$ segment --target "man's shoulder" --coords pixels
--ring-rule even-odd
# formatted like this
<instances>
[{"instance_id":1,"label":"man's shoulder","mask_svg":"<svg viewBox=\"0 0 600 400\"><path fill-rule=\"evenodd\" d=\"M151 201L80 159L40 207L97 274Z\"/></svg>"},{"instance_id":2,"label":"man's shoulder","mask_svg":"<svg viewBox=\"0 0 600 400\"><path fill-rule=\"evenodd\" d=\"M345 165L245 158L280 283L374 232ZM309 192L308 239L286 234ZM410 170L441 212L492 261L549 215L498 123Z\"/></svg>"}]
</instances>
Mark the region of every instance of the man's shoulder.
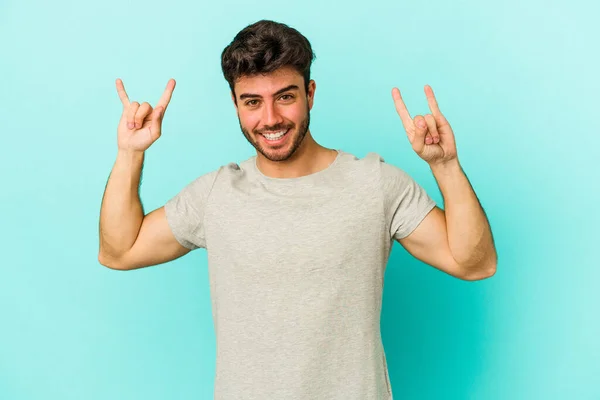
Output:
<instances>
[{"instance_id":1,"label":"man's shoulder","mask_svg":"<svg viewBox=\"0 0 600 400\"><path fill-rule=\"evenodd\" d=\"M254 162L255 156L246 159L242 161L236 162L234 161L228 162L217 167L214 167L210 170L201 174L201 175L196 178L205 180L213 178L217 178L222 176L233 175L238 175L241 173L247 172L251 167L253 162Z\"/></svg>"},{"instance_id":2,"label":"man's shoulder","mask_svg":"<svg viewBox=\"0 0 600 400\"><path fill-rule=\"evenodd\" d=\"M374 180L384 188L389 187L390 185L398 187L405 187L412 179L408 172L402 168L396 165L395 161L389 162L378 152L367 152L364 156L359 157L351 153L344 153L345 162L343 163L346 167L341 169L346 171L352 180L362 180L360 179Z\"/></svg>"},{"instance_id":3,"label":"man's shoulder","mask_svg":"<svg viewBox=\"0 0 600 400\"><path fill-rule=\"evenodd\" d=\"M367 173L371 173L377 171L381 166L384 161L383 157L379 153L375 152L368 152L361 156L360 157L353 153L342 151L340 157L340 163L345 167L350 170L357 171L364 171Z\"/></svg>"}]
</instances>

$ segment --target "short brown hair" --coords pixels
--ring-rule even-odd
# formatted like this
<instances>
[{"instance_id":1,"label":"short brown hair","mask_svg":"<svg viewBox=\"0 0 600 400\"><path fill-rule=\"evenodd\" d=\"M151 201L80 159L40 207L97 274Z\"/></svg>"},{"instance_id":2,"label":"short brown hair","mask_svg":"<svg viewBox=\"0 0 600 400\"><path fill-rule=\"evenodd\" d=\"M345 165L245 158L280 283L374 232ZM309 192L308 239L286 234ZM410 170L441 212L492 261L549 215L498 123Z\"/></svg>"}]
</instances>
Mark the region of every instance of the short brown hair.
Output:
<instances>
[{"instance_id":1,"label":"short brown hair","mask_svg":"<svg viewBox=\"0 0 600 400\"><path fill-rule=\"evenodd\" d=\"M236 80L245 75L253 75L272 72L283 67L292 67L304 77L305 88L307 92L310 79L310 69L312 62L316 57L307 38L296 30L284 24L268 20L261 20L246 27L237 34L232 41L223 51L221 57L221 65L224 76L229 84L231 91L235 94L234 85Z\"/></svg>"}]
</instances>

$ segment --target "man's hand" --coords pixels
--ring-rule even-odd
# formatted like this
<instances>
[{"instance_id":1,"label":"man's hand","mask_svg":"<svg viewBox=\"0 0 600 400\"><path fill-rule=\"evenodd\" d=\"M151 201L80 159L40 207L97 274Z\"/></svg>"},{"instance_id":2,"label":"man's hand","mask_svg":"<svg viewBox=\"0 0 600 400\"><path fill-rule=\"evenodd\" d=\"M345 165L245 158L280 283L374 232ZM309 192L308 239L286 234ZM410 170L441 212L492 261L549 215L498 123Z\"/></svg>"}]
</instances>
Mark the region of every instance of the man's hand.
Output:
<instances>
[{"instance_id":1,"label":"man's hand","mask_svg":"<svg viewBox=\"0 0 600 400\"><path fill-rule=\"evenodd\" d=\"M431 166L445 164L457 158L457 152L454 134L448 122L442 114L439 108L432 89L429 85L425 85L425 92L428 102L429 107L432 113L424 116L417 115L414 119L411 117L402 99L400 92L398 88L393 88L392 93L396 109L399 115L413 149L419 156Z\"/></svg>"},{"instance_id":2,"label":"man's hand","mask_svg":"<svg viewBox=\"0 0 600 400\"><path fill-rule=\"evenodd\" d=\"M119 150L136 152L143 152L153 144L161 135L161 128L163 117L171 98L175 85L175 79L170 79L162 96L154 109L146 101L141 105L137 102L130 102L122 81L117 78L116 83L117 91L123 105L123 112L118 127L118 146Z\"/></svg>"}]
</instances>

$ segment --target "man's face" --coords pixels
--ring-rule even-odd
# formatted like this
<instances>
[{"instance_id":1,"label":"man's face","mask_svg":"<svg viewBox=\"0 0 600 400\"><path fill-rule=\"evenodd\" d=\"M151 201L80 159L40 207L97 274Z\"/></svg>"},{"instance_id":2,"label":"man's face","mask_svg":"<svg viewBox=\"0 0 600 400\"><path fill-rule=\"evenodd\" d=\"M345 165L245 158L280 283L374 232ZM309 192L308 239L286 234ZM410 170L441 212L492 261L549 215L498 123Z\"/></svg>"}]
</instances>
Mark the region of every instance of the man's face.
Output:
<instances>
[{"instance_id":1,"label":"man's face","mask_svg":"<svg viewBox=\"0 0 600 400\"><path fill-rule=\"evenodd\" d=\"M282 68L269 74L252 76L244 76L235 82L235 94L237 101L236 107L240 126L245 137L263 156L272 161L284 161L291 157L300 145L308 130L310 119L309 111L312 107L315 88L315 83L311 79L307 94L304 88L304 79L299 73L290 68Z\"/></svg>"}]
</instances>

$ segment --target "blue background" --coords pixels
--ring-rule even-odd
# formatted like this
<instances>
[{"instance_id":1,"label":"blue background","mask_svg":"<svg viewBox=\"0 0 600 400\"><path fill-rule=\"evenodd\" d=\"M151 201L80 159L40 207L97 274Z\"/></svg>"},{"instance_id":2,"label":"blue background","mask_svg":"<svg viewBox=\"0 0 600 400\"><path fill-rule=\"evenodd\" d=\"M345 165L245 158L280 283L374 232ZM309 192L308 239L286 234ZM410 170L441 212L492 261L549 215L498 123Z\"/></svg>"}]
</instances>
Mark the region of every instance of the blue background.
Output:
<instances>
[{"instance_id":1,"label":"blue background","mask_svg":"<svg viewBox=\"0 0 600 400\"><path fill-rule=\"evenodd\" d=\"M99 210L104 187L116 156L116 129L121 111L114 80L121 77L132 101L156 103L170 77L178 82L164 121L163 136L147 151L141 194L146 213L158 207L196 177L231 161L241 161L256 153L242 136L220 65L220 53L241 28L264 17L286 23L308 36L317 56L311 77L318 83L310 128L319 143L363 156L372 150L411 174L441 205L442 199L430 170L412 151L392 102L391 87L399 87L412 116L429 113L423 87L429 83L456 135L459 158L491 221L499 255L498 271L492 279L475 282L460 281L415 260L396 242L386 274L382 330L395 399L600 399L600 351L598 231L599 90L599 3L595 1L452 1L282 2L105 1L101 2L0 0L1 91L0 102L1 167L0 392L1 399L212 399L215 352L205 250L199 250L173 262L129 272L113 271L97 263Z\"/></svg>"}]
</instances>

